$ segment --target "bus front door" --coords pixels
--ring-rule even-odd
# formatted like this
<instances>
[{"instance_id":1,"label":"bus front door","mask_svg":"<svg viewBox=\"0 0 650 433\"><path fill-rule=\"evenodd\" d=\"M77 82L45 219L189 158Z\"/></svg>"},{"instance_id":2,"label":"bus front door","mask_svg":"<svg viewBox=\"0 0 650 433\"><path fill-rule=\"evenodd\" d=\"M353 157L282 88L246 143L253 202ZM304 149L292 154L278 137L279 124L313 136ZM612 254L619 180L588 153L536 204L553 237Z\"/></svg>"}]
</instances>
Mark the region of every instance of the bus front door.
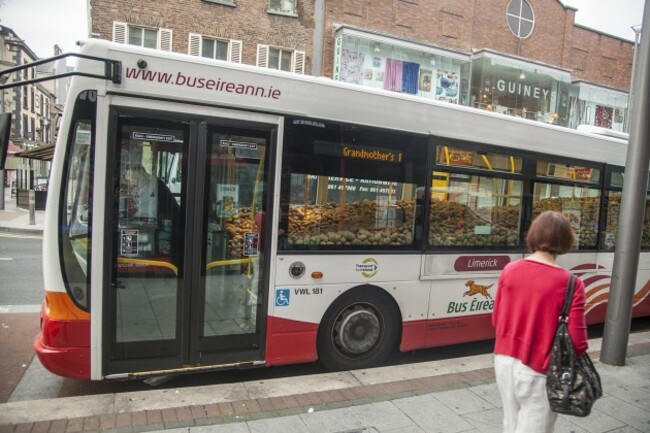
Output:
<instances>
[{"instance_id":1,"label":"bus front door","mask_svg":"<svg viewBox=\"0 0 650 433\"><path fill-rule=\"evenodd\" d=\"M269 156L276 124L236 120L187 117L155 112L130 111L114 109L114 154L108 154L114 165L110 173L112 197L107 199L107 218L111 242L109 281L103 299L103 377L118 377L126 374L136 377L188 368L207 368L260 363L264 361L264 327L267 278L263 270L269 242L265 242L270 179Z\"/></svg>"}]
</instances>

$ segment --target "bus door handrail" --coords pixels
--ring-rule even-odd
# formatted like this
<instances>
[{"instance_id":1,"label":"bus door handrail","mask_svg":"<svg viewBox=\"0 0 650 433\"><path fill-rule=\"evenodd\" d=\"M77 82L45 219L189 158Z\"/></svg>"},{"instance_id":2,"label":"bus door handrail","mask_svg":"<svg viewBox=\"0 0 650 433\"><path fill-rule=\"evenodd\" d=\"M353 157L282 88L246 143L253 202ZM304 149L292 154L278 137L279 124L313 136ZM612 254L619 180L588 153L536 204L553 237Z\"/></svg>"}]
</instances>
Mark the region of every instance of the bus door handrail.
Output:
<instances>
[{"instance_id":1,"label":"bus door handrail","mask_svg":"<svg viewBox=\"0 0 650 433\"><path fill-rule=\"evenodd\" d=\"M122 80L122 62L105 58L77 53L67 53L8 68L0 71L0 90L46 81L72 76L81 76L85 77L109 80L116 84L121 84ZM49 63L63 59L69 57L76 57L105 63L105 70L103 75L75 71L52 75L51 76L34 78L7 83L3 82L8 80L10 74L23 71L43 64Z\"/></svg>"},{"instance_id":2,"label":"bus door handrail","mask_svg":"<svg viewBox=\"0 0 650 433\"><path fill-rule=\"evenodd\" d=\"M174 265L168 262L160 260L154 260L119 257L118 259L118 263L125 264L138 264L152 266L162 267L170 269L175 275L178 275L178 268ZM245 258L241 259L235 259L216 261L211 262L206 265L206 270L212 269L212 268L237 264L247 264L252 262L252 258Z\"/></svg>"},{"instance_id":3,"label":"bus door handrail","mask_svg":"<svg viewBox=\"0 0 650 433\"><path fill-rule=\"evenodd\" d=\"M118 263L123 264L138 264L142 265L162 267L170 269L178 277L178 268L174 265L172 263L160 260L152 260L131 258L119 257L118 259Z\"/></svg>"}]
</instances>

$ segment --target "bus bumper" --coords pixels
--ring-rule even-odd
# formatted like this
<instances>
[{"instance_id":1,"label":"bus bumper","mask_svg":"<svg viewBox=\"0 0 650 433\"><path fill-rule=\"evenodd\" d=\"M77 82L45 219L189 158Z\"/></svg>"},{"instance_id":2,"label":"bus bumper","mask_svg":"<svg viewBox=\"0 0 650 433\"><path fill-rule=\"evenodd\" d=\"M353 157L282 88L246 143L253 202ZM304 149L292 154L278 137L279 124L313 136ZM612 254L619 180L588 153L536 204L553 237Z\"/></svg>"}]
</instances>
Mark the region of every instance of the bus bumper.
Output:
<instances>
[{"instance_id":1,"label":"bus bumper","mask_svg":"<svg viewBox=\"0 0 650 433\"><path fill-rule=\"evenodd\" d=\"M66 377L72 378L90 380L89 348L81 347L56 348L45 345L43 338L43 334L41 331L35 338L33 343L34 349L41 363L46 369L55 374Z\"/></svg>"},{"instance_id":2,"label":"bus bumper","mask_svg":"<svg viewBox=\"0 0 650 433\"><path fill-rule=\"evenodd\" d=\"M34 350L43 366L52 373L65 377L90 380L90 358L89 331L90 325L89 321L52 320L46 314L41 314L42 323L41 330L34 339L33 344Z\"/></svg>"}]
</instances>

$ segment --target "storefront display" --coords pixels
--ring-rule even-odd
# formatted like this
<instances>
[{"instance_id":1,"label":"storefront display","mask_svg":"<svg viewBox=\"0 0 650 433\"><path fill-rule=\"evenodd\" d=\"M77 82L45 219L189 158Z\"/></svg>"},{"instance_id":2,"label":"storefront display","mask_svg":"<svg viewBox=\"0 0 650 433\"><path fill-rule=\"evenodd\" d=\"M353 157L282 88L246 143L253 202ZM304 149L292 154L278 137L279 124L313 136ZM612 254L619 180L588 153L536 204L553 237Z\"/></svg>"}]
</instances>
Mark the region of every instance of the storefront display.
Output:
<instances>
[{"instance_id":1,"label":"storefront display","mask_svg":"<svg viewBox=\"0 0 650 433\"><path fill-rule=\"evenodd\" d=\"M605 88L582 82L574 82L572 86L571 97L571 120L568 126L574 128L581 124L591 125L618 131L624 131L627 118L628 94L623 92L611 89Z\"/></svg>"},{"instance_id":2,"label":"storefront display","mask_svg":"<svg viewBox=\"0 0 650 433\"><path fill-rule=\"evenodd\" d=\"M471 106L508 115L564 126L568 124L569 109L568 102L570 79L569 72L489 52L480 52L473 57L472 70Z\"/></svg>"},{"instance_id":3,"label":"storefront display","mask_svg":"<svg viewBox=\"0 0 650 433\"><path fill-rule=\"evenodd\" d=\"M363 86L419 96L428 99L470 106L507 115L573 128L585 124L621 131L625 131L628 97L626 93L581 82L572 82L571 71L485 50L470 55L445 50L346 27L338 29L335 39L333 79Z\"/></svg>"},{"instance_id":4,"label":"storefront display","mask_svg":"<svg viewBox=\"0 0 650 433\"><path fill-rule=\"evenodd\" d=\"M384 37L351 29L345 28L340 30L335 39L334 79L367 87L377 88L420 96L430 99L465 105L469 104L469 82L470 56L442 50L401 40Z\"/></svg>"}]
</instances>

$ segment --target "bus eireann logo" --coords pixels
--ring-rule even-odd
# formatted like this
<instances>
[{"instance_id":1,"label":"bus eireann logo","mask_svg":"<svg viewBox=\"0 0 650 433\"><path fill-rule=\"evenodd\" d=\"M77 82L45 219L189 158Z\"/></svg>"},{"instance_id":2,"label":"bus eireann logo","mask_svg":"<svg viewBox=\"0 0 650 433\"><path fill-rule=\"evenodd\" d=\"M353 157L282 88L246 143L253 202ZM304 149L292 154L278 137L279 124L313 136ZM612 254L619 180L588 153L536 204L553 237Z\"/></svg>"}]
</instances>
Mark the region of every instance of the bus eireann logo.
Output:
<instances>
[{"instance_id":1,"label":"bus eireann logo","mask_svg":"<svg viewBox=\"0 0 650 433\"><path fill-rule=\"evenodd\" d=\"M361 273L362 276L366 278L371 278L375 276L378 270L378 262L373 258L365 258L361 264L356 263L356 271Z\"/></svg>"},{"instance_id":2,"label":"bus eireann logo","mask_svg":"<svg viewBox=\"0 0 650 433\"><path fill-rule=\"evenodd\" d=\"M470 289L463 293L463 297L466 296L474 296L478 294L482 295L488 299L493 299L488 291L494 284L484 285L477 284L472 280L467 280L465 286Z\"/></svg>"}]
</instances>

